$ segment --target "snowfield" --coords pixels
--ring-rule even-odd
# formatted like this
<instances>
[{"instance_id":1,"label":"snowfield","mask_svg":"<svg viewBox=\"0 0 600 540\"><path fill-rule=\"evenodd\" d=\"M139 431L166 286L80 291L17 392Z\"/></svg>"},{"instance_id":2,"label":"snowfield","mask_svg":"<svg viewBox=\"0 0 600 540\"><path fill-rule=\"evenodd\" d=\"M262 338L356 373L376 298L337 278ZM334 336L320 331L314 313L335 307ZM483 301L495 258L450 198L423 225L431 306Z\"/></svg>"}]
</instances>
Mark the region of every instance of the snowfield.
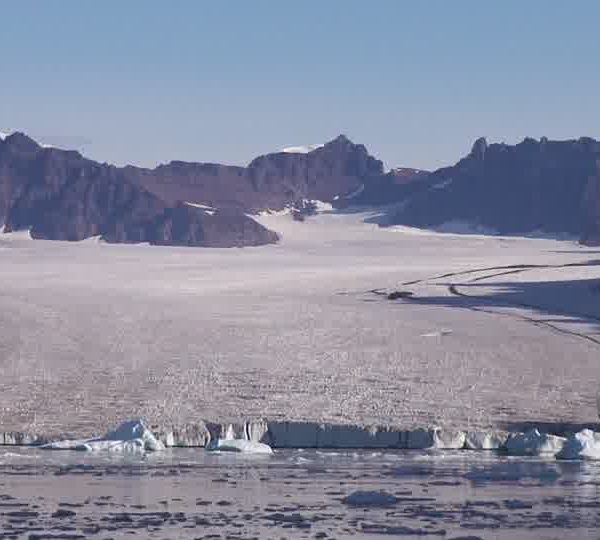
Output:
<instances>
[{"instance_id":1,"label":"snowfield","mask_svg":"<svg viewBox=\"0 0 600 540\"><path fill-rule=\"evenodd\" d=\"M294 146L283 148L280 152L287 153L295 153L306 154L311 152L324 146L324 144L311 144L313 145L299 146Z\"/></svg>"},{"instance_id":2,"label":"snowfield","mask_svg":"<svg viewBox=\"0 0 600 540\"><path fill-rule=\"evenodd\" d=\"M382 229L370 223L369 213L324 211L300 224L287 215L263 215L257 219L282 235L279 245L239 249L213 249L112 245L101 242L68 243L30 240L26 233L0 235L0 371L0 431L34 431L91 436L101 434L127 417L147 418L150 424L187 423L201 419L223 421L256 418L387 424L409 428L438 425L470 429L493 427L514 429L527 424L597 422L596 398L600 376L600 252L566 241L436 233L397 228ZM387 299L388 292L402 292L396 300Z\"/></svg>"}]
</instances>

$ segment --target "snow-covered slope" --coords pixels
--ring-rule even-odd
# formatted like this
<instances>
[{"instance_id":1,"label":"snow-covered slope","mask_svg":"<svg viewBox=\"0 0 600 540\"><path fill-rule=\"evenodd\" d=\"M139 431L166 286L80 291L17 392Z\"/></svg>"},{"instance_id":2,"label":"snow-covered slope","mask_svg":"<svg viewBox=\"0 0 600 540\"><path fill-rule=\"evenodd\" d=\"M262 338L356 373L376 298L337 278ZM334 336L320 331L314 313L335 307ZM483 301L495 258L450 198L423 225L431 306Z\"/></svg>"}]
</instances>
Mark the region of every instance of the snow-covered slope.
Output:
<instances>
[{"instance_id":1,"label":"snow-covered slope","mask_svg":"<svg viewBox=\"0 0 600 540\"><path fill-rule=\"evenodd\" d=\"M284 153L296 153L305 154L313 151L324 146L323 144L312 144L314 145L298 146L294 146L283 148L282 151Z\"/></svg>"},{"instance_id":2,"label":"snow-covered slope","mask_svg":"<svg viewBox=\"0 0 600 540\"><path fill-rule=\"evenodd\" d=\"M463 429L481 429L518 422L595 422L598 381L600 270L593 250L566 241L442 234L383 229L369 223L372 213L324 211L299 224L286 215L264 215L257 219L281 235L280 244L243 250L191 249L123 245L4 240L1 235L0 298L0 424L5 431L34 429L46 432L102 433L123 417L144 417L153 425L192 424L200 419L235 422L240 417L397 425L407 429L427 425L455 425ZM386 299L393 290L406 293Z\"/></svg>"}]
</instances>

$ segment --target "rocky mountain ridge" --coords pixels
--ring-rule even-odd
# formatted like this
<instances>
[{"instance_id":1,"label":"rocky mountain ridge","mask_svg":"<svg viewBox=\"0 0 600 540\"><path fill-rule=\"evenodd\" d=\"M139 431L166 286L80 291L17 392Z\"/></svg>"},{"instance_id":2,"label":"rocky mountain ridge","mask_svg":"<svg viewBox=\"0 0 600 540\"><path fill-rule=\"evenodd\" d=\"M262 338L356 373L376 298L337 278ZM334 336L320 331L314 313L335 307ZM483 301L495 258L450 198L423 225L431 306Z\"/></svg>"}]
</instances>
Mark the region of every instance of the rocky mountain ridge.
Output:
<instances>
[{"instance_id":1,"label":"rocky mountain ridge","mask_svg":"<svg viewBox=\"0 0 600 540\"><path fill-rule=\"evenodd\" d=\"M355 144L342 134L328 143L300 152L282 151L258 157L246 167L175 161L150 169L129 166L121 168L86 159L77 152L42 147L23 133L0 137L0 222L7 231L28 228L35 238L77 240L98 235L111 242L148 242L153 244L228 247L266 244L277 241L277 234L266 229L247 215L266 210L307 209L306 201L317 200L331 203L340 210L350 206L394 206L386 224L401 224L431 229L454 222L501 234L574 235L587 244L600 244L600 142L590 138L562 141L536 140L528 138L516 145L490 144L483 138L477 140L468 155L454 165L431 172L407 168L384 171L382 162L371 156L363 145Z\"/></svg>"},{"instance_id":2,"label":"rocky mountain ridge","mask_svg":"<svg viewBox=\"0 0 600 540\"><path fill-rule=\"evenodd\" d=\"M22 133L15 133L0 140L0 221L6 232L28 228L34 238L58 240L80 240L93 236L101 236L105 241L118 243L143 242L159 245L222 247L258 245L275 242L278 236L242 213L225 210L209 212L180 203L170 204L130 180L126 170L86 159L77 152L42 147Z\"/></svg>"},{"instance_id":3,"label":"rocky mountain ridge","mask_svg":"<svg viewBox=\"0 0 600 540\"><path fill-rule=\"evenodd\" d=\"M384 174L382 162L371 156L363 145L354 144L342 134L335 139L308 152L294 152L282 151L257 157L246 167L240 167L208 163L171 162L151 170L128 167L126 172L131 181L135 182L171 203L182 200L202 203L215 208L236 208L253 214L266 209L277 210L298 204L305 200L318 200L329 202L340 196L353 191L372 178L378 178Z\"/></svg>"},{"instance_id":4,"label":"rocky mountain ridge","mask_svg":"<svg viewBox=\"0 0 600 540\"><path fill-rule=\"evenodd\" d=\"M440 169L432 173L405 197L403 207L390 219L391 223L427 228L435 227L454 222L462 223L501 234L530 234L571 235L588 244L600 242L600 142L590 138L562 141L537 140L528 138L516 145L490 144L482 138L476 141L468 155L453 166Z\"/></svg>"}]
</instances>

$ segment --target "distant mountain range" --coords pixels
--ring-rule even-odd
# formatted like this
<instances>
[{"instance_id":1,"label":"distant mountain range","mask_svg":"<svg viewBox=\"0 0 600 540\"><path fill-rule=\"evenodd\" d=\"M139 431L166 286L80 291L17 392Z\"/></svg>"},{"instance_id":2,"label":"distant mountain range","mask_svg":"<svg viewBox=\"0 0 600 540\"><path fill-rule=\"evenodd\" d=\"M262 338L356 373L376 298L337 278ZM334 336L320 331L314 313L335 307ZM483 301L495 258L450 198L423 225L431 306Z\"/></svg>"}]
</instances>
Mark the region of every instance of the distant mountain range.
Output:
<instances>
[{"instance_id":1,"label":"distant mountain range","mask_svg":"<svg viewBox=\"0 0 600 540\"><path fill-rule=\"evenodd\" d=\"M594 244L600 243L600 142L589 138L567 141L557 141L526 139L517 145L489 144L483 138L476 141L470 153L453 166L440 169L432 173L406 197L400 209L390 217L389 222L427 228L454 223L506 235L523 234L567 235L578 237L583 243Z\"/></svg>"},{"instance_id":2,"label":"distant mountain range","mask_svg":"<svg viewBox=\"0 0 600 540\"><path fill-rule=\"evenodd\" d=\"M365 148L342 135L326 144L291 148L256 158L246 167L176 161L150 169L129 166L120 168L86 159L77 152L41 146L21 132L0 137L0 223L6 231L29 229L34 238L77 240L97 235L110 242L148 242L152 244L221 247L262 245L277 241L277 234L265 228L249 216L262 211L304 206L310 200L328 201L340 209L350 206L391 206L387 223L434 228L449 223L462 223L503 234L576 234L584 243L600 244L600 143L590 138L560 142L528 139L514 146L477 141L469 154L455 165L432 172L402 167L385 172L382 162L370 155Z\"/></svg>"}]
</instances>

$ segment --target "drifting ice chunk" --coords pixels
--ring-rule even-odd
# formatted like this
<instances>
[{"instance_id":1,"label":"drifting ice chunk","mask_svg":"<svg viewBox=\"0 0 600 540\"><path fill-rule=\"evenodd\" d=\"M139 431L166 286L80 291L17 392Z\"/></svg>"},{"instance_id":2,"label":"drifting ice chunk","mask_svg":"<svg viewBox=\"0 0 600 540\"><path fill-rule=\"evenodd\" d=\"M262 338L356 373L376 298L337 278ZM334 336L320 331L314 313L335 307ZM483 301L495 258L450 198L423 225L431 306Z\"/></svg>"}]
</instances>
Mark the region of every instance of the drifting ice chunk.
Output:
<instances>
[{"instance_id":1,"label":"drifting ice chunk","mask_svg":"<svg viewBox=\"0 0 600 540\"><path fill-rule=\"evenodd\" d=\"M43 449L90 451L94 452L103 451L121 453L143 454L147 451L156 451L165 449L163 443L157 440L153 433L147 428L141 420L132 420L122 424L115 430L108 433L104 437L78 440L66 440L53 442L42 446Z\"/></svg>"},{"instance_id":2,"label":"drifting ice chunk","mask_svg":"<svg viewBox=\"0 0 600 540\"><path fill-rule=\"evenodd\" d=\"M562 449L556 456L559 459L575 459L600 460L600 433L594 433L592 430L584 429L571 437L567 440Z\"/></svg>"},{"instance_id":3,"label":"drifting ice chunk","mask_svg":"<svg viewBox=\"0 0 600 540\"><path fill-rule=\"evenodd\" d=\"M524 433L514 434L509 437L506 443L506 449L510 455L533 455L548 454L555 455L562 449L566 439L562 437L546 434L542 434L535 428Z\"/></svg>"},{"instance_id":4,"label":"drifting ice chunk","mask_svg":"<svg viewBox=\"0 0 600 540\"><path fill-rule=\"evenodd\" d=\"M84 442L74 449L78 450L94 452L107 452L133 454L144 454L146 450L143 439L134 439L132 440L92 440Z\"/></svg>"},{"instance_id":5,"label":"drifting ice chunk","mask_svg":"<svg viewBox=\"0 0 600 540\"><path fill-rule=\"evenodd\" d=\"M115 430L106 434L102 439L106 441L130 441L138 439L142 440L144 444L144 450L153 451L163 450L164 446L145 425L142 420L131 420L122 424Z\"/></svg>"},{"instance_id":6,"label":"drifting ice chunk","mask_svg":"<svg viewBox=\"0 0 600 540\"><path fill-rule=\"evenodd\" d=\"M252 454L272 454L273 452L270 446L266 444L244 439L218 439L211 442L207 447L207 451L217 451L232 452Z\"/></svg>"}]
</instances>

